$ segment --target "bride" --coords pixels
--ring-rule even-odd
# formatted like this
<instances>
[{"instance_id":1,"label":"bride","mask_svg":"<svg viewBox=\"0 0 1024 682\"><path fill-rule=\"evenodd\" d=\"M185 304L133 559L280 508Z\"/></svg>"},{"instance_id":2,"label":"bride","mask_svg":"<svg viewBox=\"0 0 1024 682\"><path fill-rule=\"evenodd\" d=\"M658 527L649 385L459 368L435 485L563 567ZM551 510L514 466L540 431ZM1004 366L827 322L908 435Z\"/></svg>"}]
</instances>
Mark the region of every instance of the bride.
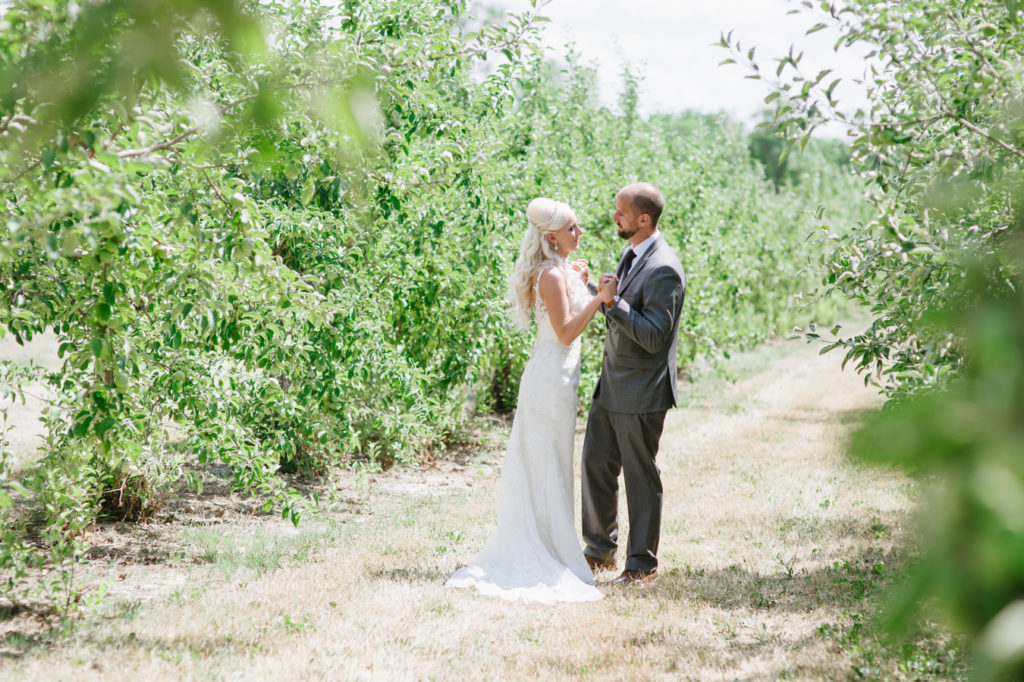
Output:
<instances>
[{"instance_id":1,"label":"bride","mask_svg":"<svg viewBox=\"0 0 1024 682\"><path fill-rule=\"evenodd\" d=\"M572 209L566 203L540 198L532 200L526 210L529 223L510 282L513 318L519 328L528 328L532 310L537 326L537 342L521 379L516 412L501 473L497 526L482 550L469 565L460 569L446 582L448 587L474 587L482 593L507 599L550 603L558 601L588 601L602 598L582 553L576 532L573 499L573 448L580 366L580 335L602 303L613 301L617 285L614 279L592 296L586 287L587 269L584 261L569 262L567 256L577 249L582 230Z\"/></svg>"}]
</instances>

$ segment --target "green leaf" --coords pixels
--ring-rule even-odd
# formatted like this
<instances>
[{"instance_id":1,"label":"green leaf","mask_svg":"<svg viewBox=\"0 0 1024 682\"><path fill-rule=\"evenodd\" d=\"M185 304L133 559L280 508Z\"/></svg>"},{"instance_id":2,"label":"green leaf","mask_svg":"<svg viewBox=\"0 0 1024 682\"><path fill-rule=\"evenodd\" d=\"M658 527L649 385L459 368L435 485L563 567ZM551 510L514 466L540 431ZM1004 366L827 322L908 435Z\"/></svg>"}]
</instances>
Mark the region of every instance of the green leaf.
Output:
<instances>
[{"instance_id":1,"label":"green leaf","mask_svg":"<svg viewBox=\"0 0 1024 682\"><path fill-rule=\"evenodd\" d=\"M111 417L107 417L94 425L95 432L99 438L103 439L105 434L116 424L116 420Z\"/></svg>"},{"instance_id":2,"label":"green leaf","mask_svg":"<svg viewBox=\"0 0 1024 682\"><path fill-rule=\"evenodd\" d=\"M314 195L316 188L316 180L313 178L308 178L301 191L300 200L303 205L308 205L311 201Z\"/></svg>"}]
</instances>

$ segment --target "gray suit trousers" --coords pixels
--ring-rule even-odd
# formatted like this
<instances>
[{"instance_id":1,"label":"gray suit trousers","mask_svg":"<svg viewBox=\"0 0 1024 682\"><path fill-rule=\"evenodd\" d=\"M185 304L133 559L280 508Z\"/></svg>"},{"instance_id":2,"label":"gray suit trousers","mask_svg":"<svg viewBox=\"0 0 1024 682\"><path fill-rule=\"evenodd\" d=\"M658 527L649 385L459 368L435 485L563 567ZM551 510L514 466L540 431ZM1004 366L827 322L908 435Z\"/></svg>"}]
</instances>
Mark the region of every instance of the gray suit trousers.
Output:
<instances>
[{"instance_id":1,"label":"gray suit trousers","mask_svg":"<svg viewBox=\"0 0 1024 682\"><path fill-rule=\"evenodd\" d=\"M593 401L589 414L582 458L582 530L586 554L599 561L614 562L618 543L617 513L618 477L622 471L627 498L629 529L625 569L649 572L656 569L662 509L662 486L659 470L655 461L667 411L637 414L610 412Z\"/></svg>"}]
</instances>

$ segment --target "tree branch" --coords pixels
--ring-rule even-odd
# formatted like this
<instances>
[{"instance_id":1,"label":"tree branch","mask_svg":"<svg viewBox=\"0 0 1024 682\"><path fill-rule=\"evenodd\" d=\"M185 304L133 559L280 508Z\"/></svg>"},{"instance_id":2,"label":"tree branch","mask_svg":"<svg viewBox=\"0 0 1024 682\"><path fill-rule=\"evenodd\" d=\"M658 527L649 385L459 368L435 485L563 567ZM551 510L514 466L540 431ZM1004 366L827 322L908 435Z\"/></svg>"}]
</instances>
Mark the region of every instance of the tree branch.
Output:
<instances>
[{"instance_id":1,"label":"tree branch","mask_svg":"<svg viewBox=\"0 0 1024 682\"><path fill-rule=\"evenodd\" d=\"M1024 150L1019 149L1011 145L1005 141L978 127L962 117L951 113L950 117L957 121L966 128L990 141L1009 153L1019 158L1024 159Z\"/></svg>"},{"instance_id":2,"label":"tree branch","mask_svg":"<svg viewBox=\"0 0 1024 682\"><path fill-rule=\"evenodd\" d=\"M157 151L169 149L179 142L195 133L200 129L196 125L184 131L171 139L142 148L123 150L117 154L121 158L133 158L147 156Z\"/></svg>"},{"instance_id":3,"label":"tree branch","mask_svg":"<svg viewBox=\"0 0 1024 682\"><path fill-rule=\"evenodd\" d=\"M222 202L229 208L231 208L231 205L213 183L208 174L204 170L203 176L212 190L220 200Z\"/></svg>"},{"instance_id":4,"label":"tree branch","mask_svg":"<svg viewBox=\"0 0 1024 682\"><path fill-rule=\"evenodd\" d=\"M16 185L23 177L37 168L41 163L41 159L36 159L13 178L4 182L3 188L5 192Z\"/></svg>"}]
</instances>

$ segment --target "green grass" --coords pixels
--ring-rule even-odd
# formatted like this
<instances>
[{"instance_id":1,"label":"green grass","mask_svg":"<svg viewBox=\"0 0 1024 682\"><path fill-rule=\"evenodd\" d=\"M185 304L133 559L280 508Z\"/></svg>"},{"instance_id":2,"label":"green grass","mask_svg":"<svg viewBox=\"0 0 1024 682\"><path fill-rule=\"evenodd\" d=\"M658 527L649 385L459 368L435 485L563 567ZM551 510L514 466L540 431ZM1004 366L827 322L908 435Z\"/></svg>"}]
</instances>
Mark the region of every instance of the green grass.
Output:
<instances>
[{"instance_id":1,"label":"green grass","mask_svg":"<svg viewBox=\"0 0 1024 682\"><path fill-rule=\"evenodd\" d=\"M247 531L244 535L225 531L221 528L189 528L183 535L183 542L195 547L194 557L198 561L213 565L229 578L244 568L259 576L276 571L284 567L295 566L316 560L318 551L335 544L341 531L337 524L329 520L325 522L311 521L293 534L282 534L281 529L272 527Z\"/></svg>"}]
</instances>

